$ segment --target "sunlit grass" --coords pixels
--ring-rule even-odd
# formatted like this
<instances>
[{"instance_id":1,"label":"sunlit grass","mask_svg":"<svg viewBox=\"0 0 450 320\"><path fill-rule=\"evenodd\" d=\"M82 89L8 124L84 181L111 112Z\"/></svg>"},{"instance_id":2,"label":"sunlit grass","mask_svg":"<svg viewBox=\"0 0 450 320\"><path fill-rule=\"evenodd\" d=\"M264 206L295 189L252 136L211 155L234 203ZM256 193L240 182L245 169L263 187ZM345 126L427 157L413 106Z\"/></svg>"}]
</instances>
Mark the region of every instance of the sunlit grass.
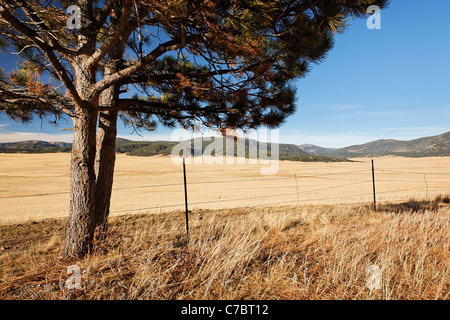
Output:
<instances>
[{"instance_id":1,"label":"sunlit grass","mask_svg":"<svg viewBox=\"0 0 450 320\"><path fill-rule=\"evenodd\" d=\"M54 220L31 224L4 226L0 228L2 239L0 258L0 299L262 299L448 299L450 290L450 211L445 196L439 196L434 201L397 204L382 204L377 212L368 205L307 206L260 208L193 212L190 217L190 240L187 244L183 214L122 216L112 218L109 235L106 241L97 245L97 249L84 259L67 261L61 258L64 234L64 220ZM68 277L67 267L76 264L80 267L82 290L67 290L65 283ZM365 285L369 275L366 269L371 265L377 265L381 271L380 288L371 290Z\"/></svg>"}]
</instances>

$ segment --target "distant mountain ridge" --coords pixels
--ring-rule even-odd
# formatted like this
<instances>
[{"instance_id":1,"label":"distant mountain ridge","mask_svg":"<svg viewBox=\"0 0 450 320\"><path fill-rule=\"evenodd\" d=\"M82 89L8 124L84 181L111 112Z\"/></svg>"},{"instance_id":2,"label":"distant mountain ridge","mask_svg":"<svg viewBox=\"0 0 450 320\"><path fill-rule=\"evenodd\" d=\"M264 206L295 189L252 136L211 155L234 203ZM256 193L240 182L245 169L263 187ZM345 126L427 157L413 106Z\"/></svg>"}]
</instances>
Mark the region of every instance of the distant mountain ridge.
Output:
<instances>
[{"instance_id":1,"label":"distant mountain ridge","mask_svg":"<svg viewBox=\"0 0 450 320\"><path fill-rule=\"evenodd\" d=\"M25 141L6 143L0 143L0 153L44 153L67 152L71 152L71 143L61 142L51 142L36 140L29 140Z\"/></svg>"},{"instance_id":2,"label":"distant mountain ridge","mask_svg":"<svg viewBox=\"0 0 450 320\"><path fill-rule=\"evenodd\" d=\"M126 140L117 141L116 151L121 152L126 152L128 155L137 156L170 155L173 148L181 142L162 141L144 142L137 142ZM340 162L349 160L342 158L335 158L326 156L312 155L304 151L294 144L276 144L278 147L279 160L310 162ZM199 141L200 138L186 140L180 143L189 151L191 155L196 155L203 154L207 148L213 156L217 150L211 150L211 145L215 140L214 136L209 139ZM260 147L263 142L259 142L255 140L238 138L243 144L245 152L244 156L248 158L255 156L249 152L250 146L258 150L257 143ZM270 157L275 144L267 144L267 154L257 152L256 157L259 158ZM223 152L226 153L226 141L230 142L233 137L228 137L222 141ZM234 146L234 156L238 156L236 143Z\"/></svg>"},{"instance_id":3,"label":"distant mountain ridge","mask_svg":"<svg viewBox=\"0 0 450 320\"><path fill-rule=\"evenodd\" d=\"M170 155L174 146L180 144L190 151L192 155L203 154L206 148L211 149L216 138L214 137L210 137L206 139L198 138L186 140L181 142L167 141L146 141L140 142L121 140L117 140L117 152L125 152L130 155L139 156L148 156L160 154L165 155ZM277 144L279 152L279 154L301 156L309 156L311 155L301 150L298 146L291 144ZM255 140L247 139L243 139L239 141L242 142L246 152L244 156L249 156L248 151L250 147L257 148L259 142L260 147L262 143ZM234 142L232 137L228 137L222 140L222 146L223 153L226 153L227 142L229 143L231 138L231 144L234 144L234 156L237 156L237 146ZM269 154L276 144L268 144L267 149ZM212 149L212 155L215 155L216 150ZM216 147L221 146L216 143Z\"/></svg>"},{"instance_id":4,"label":"distant mountain ridge","mask_svg":"<svg viewBox=\"0 0 450 320\"><path fill-rule=\"evenodd\" d=\"M338 149L323 154L325 155L335 157L355 158L360 157L383 156L425 157L442 156L450 156L450 131L442 134L434 136L420 138L406 141L390 139L382 139L359 145L355 145Z\"/></svg>"},{"instance_id":5,"label":"distant mountain ridge","mask_svg":"<svg viewBox=\"0 0 450 320\"><path fill-rule=\"evenodd\" d=\"M278 144L280 157L280 160L305 161L344 161L349 158L385 156L425 157L440 156L450 156L450 131L439 135L420 138L406 141L390 139L382 139L363 144L346 147L337 149L327 148L309 144L296 145L292 144ZM170 155L173 148L180 142L168 141L134 141L117 137L116 142L116 151L119 153L125 153L129 155L136 156ZM71 144L63 142L50 142L35 140L6 143L0 143L0 153L36 153L71 152ZM194 144L194 140L187 140L182 143L193 145L190 147L192 154L198 154L199 150L195 151ZM245 145L247 151L249 146L258 142L256 140L245 139ZM202 152L208 144L215 140L211 137L211 141L202 141Z\"/></svg>"},{"instance_id":6,"label":"distant mountain ridge","mask_svg":"<svg viewBox=\"0 0 450 320\"><path fill-rule=\"evenodd\" d=\"M311 144L301 144L303 145L299 145L299 148L306 152L310 154L317 155L322 155L332 151L336 150L336 148L326 148Z\"/></svg>"},{"instance_id":7,"label":"distant mountain ridge","mask_svg":"<svg viewBox=\"0 0 450 320\"><path fill-rule=\"evenodd\" d=\"M125 153L131 156L153 156L160 155L167 156L171 155L173 148L179 144L180 142L170 141L134 141L117 137L116 142L116 152L121 153ZM62 142L61 143L55 142L37 141L26 141L11 143L0 143L0 153L44 153L67 152L71 152L71 144ZM278 148L279 158L281 160L309 162L334 162L349 161L346 159L341 159L325 156L312 155L304 151L294 144L277 144ZM211 150L210 144L216 139L212 136L210 140L206 139L198 143L198 139L192 139L181 142L187 149L193 156L198 155L203 153L207 147ZM249 139L243 139L245 150L244 157L253 157L254 155L248 151L250 146L256 147L257 145L261 146L261 142ZM267 154L257 151L256 158L271 158L271 153L275 146L274 144L267 144ZM237 156L237 146L235 143L234 148L234 155ZM224 139L223 152L226 153L226 144ZM212 150L211 155L216 155L216 150ZM229 137L226 139L234 139Z\"/></svg>"}]
</instances>

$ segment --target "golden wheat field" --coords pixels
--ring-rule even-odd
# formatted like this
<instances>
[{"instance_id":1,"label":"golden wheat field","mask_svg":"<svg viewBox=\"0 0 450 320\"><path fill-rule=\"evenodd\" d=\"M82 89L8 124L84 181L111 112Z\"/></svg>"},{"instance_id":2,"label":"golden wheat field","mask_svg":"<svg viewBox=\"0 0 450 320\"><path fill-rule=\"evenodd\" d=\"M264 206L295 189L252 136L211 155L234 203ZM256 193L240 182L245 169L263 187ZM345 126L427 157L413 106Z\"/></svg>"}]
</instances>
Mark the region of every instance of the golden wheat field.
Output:
<instances>
[{"instance_id":1,"label":"golden wheat field","mask_svg":"<svg viewBox=\"0 0 450 320\"><path fill-rule=\"evenodd\" d=\"M269 168L270 164L264 163L250 164L246 159L244 164L238 164L237 159L227 159L232 163L211 164L206 160L201 163L187 163L187 176L189 209L218 209L254 206L321 204L343 204L368 203L373 201L371 159L364 158L349 162L340 162L336 163L280 161L278 173L274 175L261 175L261 168ZM69 195L69 172L70 154L64 153L54 154L0 154L0 224L8 224L23 221L38 221L43 219L64 217L68 215ZM133 157L118 153L111 207L111 216L132 213L158 213L184 209L184 191L182 165L178 163L173 163L170 157ZM422 158L383 157L374 159L377 202L416 199L427 199L439 194L448 194L450 190L450 157Z\"/></svg>"}]
</instances>

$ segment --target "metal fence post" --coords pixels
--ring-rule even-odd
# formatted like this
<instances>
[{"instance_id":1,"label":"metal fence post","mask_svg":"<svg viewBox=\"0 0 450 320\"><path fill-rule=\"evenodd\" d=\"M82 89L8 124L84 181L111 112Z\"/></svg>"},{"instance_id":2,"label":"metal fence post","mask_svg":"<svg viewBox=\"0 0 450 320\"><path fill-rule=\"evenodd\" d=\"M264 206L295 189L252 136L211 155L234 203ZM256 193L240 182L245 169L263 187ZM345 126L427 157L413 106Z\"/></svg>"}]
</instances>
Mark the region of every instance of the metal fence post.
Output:
<instances>
[{"instance_id":1,"label":"metal fence post","mask_svg":"<svg viewBox=\"0 0 450 320\"><path fill-rule=\"evenodd\" d=\"M374 161L372 158L371 162L372 166L372 174L373 190L373 204L375 212L377 210L376 201L376 197L375 180L374 165Z\"/></svg>"},{"instance_id":2,"label":"metal fence post","mask_svg":"<svg viewBox=\"0 0 450 320\"><path fill-rule=\"evenodd\" d=\"M187 243L189 243L189 230L188 211L188 204L187 191L186 172L185 162L185 158L183 156L183 169L184 185L185 203L185 209L186 225L187 239Z\"/></svg>"},{"instance_id":3,"label":"metal fence post","mask_svg":"<svg viewBox=\"0 0 450 320\"><path fill-rule=\"evenodd\" d=\"M296 188L297 196L297 200L299 206L300 204L300 200L298 186L296 173L295 175Z\"/></svg>"}]
</instances>

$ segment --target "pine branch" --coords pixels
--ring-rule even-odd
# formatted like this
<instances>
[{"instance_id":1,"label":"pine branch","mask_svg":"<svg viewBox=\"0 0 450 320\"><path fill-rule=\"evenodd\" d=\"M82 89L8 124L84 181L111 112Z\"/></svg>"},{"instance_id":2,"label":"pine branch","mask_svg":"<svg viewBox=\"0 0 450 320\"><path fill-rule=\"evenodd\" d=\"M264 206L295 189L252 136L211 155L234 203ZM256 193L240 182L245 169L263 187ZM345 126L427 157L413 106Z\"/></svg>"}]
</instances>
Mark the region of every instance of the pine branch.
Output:
<instances>
[{"instance_id":1,"label":"pine branch","mask_svg":"<svg viewBox=\"0 0 450 320\"><path fill-rule=\"evenodd\" d=\"M37 46L44 54L52 65L55 72L61 81L69 92L71 96L81 107L84 103L73 84L70 80L66 70L59 61L57 57L54 53L51 47L43 40L39 37L35 31L29 28L24 24L13 16L4 6L5 5L0 5L0 16L9 23L14 28L25 36Z\"/></svg>"},{"instance_id":2,"label":"pine branch","mask_svg":"<svg viewBox=\"0 0 450 320\"><path fill-rule=\"evenodd\" d=\"M106 42L101 45L88 59L87 64L87 68L91 69L95 69L98 64L100 60L104 58L117 42L121 38L123 38L123 34L126 29L128 25L131 12L131 0L125 0L123 6L121 17L118 26L114 29L114 34L107 39ZM126 39L122 40L123 41L127 40Z\"/></svg>"},{"instance_id":3,"label":"pine branch","mask_svg":"<svg viewBox=\"0 0 450 320\"><path fill-rule=\"evenodd\" d=\"M79 55L83 52L83 48L79 48L78 50L73 50L64 46L60 42L58 38L54 33L60 30L51 30L45 25L45 21L40 20L36 12L28 5L27 1L20 0L22 1L16 1L21 9L27 16L31 21L25 23L35 25L38 29L38 33L44 33L48 35L48 44L52 49L57 51L64 55L71 56Z\"/></svg>"},{"instance_id":4,"label":"pine branch","mask_svg":"<svg viewBox=\"0 0 450 320\"><path fill-rule=\"evenodd\" d=\"M94 87L94 91L100 93L108 87L112 85L116 84L131 76L145 67L152 64L160 57L164 54L168 52L183 48L190 42L194 42L198 40L198 36L188 36L183 39L179 40L171 40L157 46L153 51L146 55L140 60L137 61L128 67L108 76L104 77L101 81L97 82Z\"/></svg>"}]
</instances>

